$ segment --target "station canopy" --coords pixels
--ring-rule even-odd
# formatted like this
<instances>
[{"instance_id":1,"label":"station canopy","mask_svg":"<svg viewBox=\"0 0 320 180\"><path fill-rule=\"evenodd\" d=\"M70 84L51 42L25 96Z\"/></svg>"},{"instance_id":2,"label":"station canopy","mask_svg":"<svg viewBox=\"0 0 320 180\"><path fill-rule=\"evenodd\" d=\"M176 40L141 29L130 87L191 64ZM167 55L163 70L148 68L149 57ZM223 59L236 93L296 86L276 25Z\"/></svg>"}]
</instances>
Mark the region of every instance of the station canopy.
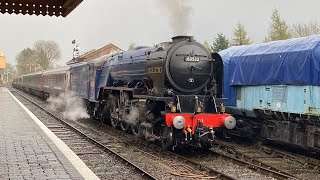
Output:
<instances>
[{"instance_id":1,"label":"station canopy","mask_svg":"<svg viewBox=\"0 0 320 180\"><path fill-rule=\"evenodd\" d=\"M47 16L45 15L54 16L61 16L65 17L79 5L83 0L0 0L0 13L5 14L5 13L12 14L34 15L40 15Z\"/></svg>"}]
</instances>

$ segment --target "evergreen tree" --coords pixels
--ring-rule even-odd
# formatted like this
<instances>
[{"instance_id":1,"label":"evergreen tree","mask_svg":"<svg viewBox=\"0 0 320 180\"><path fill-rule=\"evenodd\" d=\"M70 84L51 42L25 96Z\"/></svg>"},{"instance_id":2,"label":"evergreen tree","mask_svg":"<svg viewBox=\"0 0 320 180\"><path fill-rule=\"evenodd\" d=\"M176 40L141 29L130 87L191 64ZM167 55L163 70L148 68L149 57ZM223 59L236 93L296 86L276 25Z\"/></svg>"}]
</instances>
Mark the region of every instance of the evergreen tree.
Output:
<instances>
[{"instance_id":1,"label":"evergreen tree","mask_svg":"<svg viewBox=\"0 0 320 180\"><path fill-rule=\"evenodd\" d=\"M230 43L229 42L229 41L226 36L221 33L218 33L216 38L215 39L213 43L213 50L214 52L218 52L220 51L228 48Z\"/></svg>"},{"instance_id":2,"label":"evergreen tree","mask_svg":"<svg viewBox=\"0 0 320 180\"><path fill-rule=\"evenodd\" d=\"M207 49L211 52L218 52L220 51L228 48L230 43L229 42L229 41L226 36L221 33L218 33L214 39L213 44L211 45L206 41L204 42L204 46L208 48Z\"/></svg>"},{"instance_id":3,"label":"evergreen tree","mask_svg":"<svg viewBox=\"0 0 320 180\"><path fill-rule=\"evenodd\" d=\"M272 15L270 19L271 20L269 26L268 34L265 40L268 41L282 40L290 38L290 35L289 28L285 21L281 18L279 11L276 9L274 9Z\"/></svg>"},{"instance_id":4,"label":"evergreen tree","mask_svg":"<svg viewBox=\"0 0 320 180\"><path fill-rule=\"evenodd\" d=\"M248 45L252 43L252 41L250 39L247 35L247 31L245 29L244 25L243 25L240 23L238 23L233 32L234 39L233 37L231 44L231 45L235 46L240 45Z\"/></svg>"}]
</instances>

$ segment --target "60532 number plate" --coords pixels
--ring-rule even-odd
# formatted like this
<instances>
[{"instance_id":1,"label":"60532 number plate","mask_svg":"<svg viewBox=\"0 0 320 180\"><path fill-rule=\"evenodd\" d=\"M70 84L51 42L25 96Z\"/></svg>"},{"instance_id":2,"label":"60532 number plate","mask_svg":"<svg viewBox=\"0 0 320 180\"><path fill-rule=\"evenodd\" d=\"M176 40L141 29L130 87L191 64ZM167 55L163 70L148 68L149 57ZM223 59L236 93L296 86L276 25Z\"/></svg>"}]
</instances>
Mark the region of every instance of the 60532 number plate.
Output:
<instances>
[{"instance_id":1,"label":"60532 number plate","mask_svg":"<svg viewBox=\"0 0 320 180\"><path fill-rule=\"evenodd\" d=\"M187 62L199 62L200 60L200 58L198 57L194 57L188 56L190 57L186 57L185 60Z\"/></svg>"}]
</instances>

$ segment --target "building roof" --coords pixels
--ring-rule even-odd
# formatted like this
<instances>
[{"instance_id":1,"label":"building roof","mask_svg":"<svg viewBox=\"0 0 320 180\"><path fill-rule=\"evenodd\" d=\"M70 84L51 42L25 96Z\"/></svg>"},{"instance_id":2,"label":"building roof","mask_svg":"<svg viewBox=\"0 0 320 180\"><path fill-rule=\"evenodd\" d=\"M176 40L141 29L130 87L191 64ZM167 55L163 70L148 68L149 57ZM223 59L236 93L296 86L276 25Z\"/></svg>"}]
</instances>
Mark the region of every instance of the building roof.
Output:
<instances>
[{"instance_id":1,"label":"building roof","mask_svg":"<svg viewBox=\"0 0 320 180\"><path fill-rule=\"evenodd\" d=\"M61 16L65 17L79 5L83 0L0 0L0 13L4 14L6 13L13 14L34 15L40 15L47 16L45 15L54 16Z\"/></svg>"},{"instance_id":2,"label":"building roof","mask_svg":"<svg viewBox=\"0 0 320 180\"><path fill-rule=\"evenodd\" d=\"M87 62L97 58L101 57L105 55L107 55L120 51L121 51L123 50L113 44L111 43L110 43L106 45L105 46L100 48L100 49L90 52L92 53L87 53L84 57L84 61L86 61Z\"/></svg>"},{"instance_id":3,"label":"building roof","mask_svg":"<svg viewBox=\"0 0 320 180\"><path fill-rule=\"evenodd\" d=\"M66 63L67 65L76 63L81 62L87 62L98 58L107 55L112 54L119 51L123 51L123 50L111 43L110 43L106 45L105 46L100 48L96 50L94 49L87 52L83 54L77 59L73 59L69 61Z\"/></svg>"}]
</instances>

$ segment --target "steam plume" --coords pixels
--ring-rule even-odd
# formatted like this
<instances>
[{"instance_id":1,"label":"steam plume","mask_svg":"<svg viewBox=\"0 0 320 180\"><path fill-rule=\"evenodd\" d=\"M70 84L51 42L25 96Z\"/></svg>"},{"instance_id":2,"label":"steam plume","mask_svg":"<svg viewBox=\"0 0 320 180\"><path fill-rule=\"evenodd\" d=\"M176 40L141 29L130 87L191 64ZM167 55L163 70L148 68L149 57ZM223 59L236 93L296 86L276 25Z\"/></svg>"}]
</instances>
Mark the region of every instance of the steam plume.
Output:
<instances>
[{"instance_id":1,"label":"steam plume","mask_svg":"<svg viewBox=\"0 0 320 180\"><path fill-rule=\"evenodd\" d=\"M81 98L77 97L74 93L63 93L56 97L51 97L47 100L48 104L49 102L48 107L51 109L55 111L59 111L63 113L63 118L66 119L73 120L77 120L83 118L87 118L91 117L87 114L86 109Z\"/></svg>"},{"instance_id":2,"label":"steam plume","mask_svg":"<svg viewBox=\"0 0 320 180\"><path fill-rule=\"evenodd\" d=\"M139 109L136 107L132 106L130 109L129 113L124 120L128 123L134 125L136 125L139 119L138 120L139 116Z\"/></svg>"},{"instance_id":3,"label":"steam plume","mask_svg":"<svg viewBox=\"0 0 320 180\"><path fill-rule=\"evenodd\" d=\"M168 12L168 19L169 17L170 25L174 33L174 35L185 35L187 34L190 27L191 22L191 11L192 9L190 5L188 5L189 0L157 0L160 6L161 10L164 10ZM163 13L163 14L167 14L167 13Z\"/></svg>"}]
</instances>

